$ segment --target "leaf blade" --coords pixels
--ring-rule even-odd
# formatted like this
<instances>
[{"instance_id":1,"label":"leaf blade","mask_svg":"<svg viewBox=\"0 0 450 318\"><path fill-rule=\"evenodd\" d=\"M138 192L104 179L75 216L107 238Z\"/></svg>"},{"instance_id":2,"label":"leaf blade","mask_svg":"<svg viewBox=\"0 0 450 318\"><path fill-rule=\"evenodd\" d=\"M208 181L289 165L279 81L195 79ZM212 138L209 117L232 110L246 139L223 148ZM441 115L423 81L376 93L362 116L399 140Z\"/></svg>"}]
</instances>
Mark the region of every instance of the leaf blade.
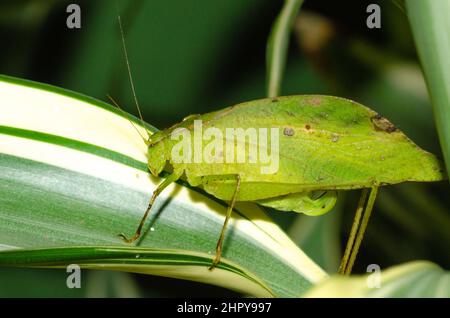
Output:
<instances>
[{"instance_id":1,"label":"leaf blade","mask_svg":"<svg viewBox=\"0 0 450 318\"><path fill-rule=\"evenodd\" d=\"M132 232L146 207L151 192L158 183L160 179L149 177L146 168L146 147L127 119L108 105L64 90L11 78L0 77L1 104L0 133L1 146L0 165L2 173L0 179L0 189L2 193L0 201L0 241L2 249L21 248L25 249L100 245L124 246L116 234L120 232ZM224 261L230 260L259 278L278 296L295 296L315 282L320 280L327 275L289 240L285 234L267 218L261 210L252 204L240 204L237 208L225 242ZM213 254L216 240L223 222L226 204L178 183L165 191L156 206L158 212L146 227L148 234L142 240L140 246L145 247L192 251ZM238 287L242 289L248 280L244 276ZM216 280L222 284L227 284L226 280ZM143 129L136 120L136 127Z\"/></svg>"},{"instance_id":2,"label":"leaf blade","mask_svg":"<svg viewBox=\"0 0 450 318\"><path fill-rule=\"evenodd\" d=\"M350 277L344 277L334 276L324 281L307 292L304 296L309 297L331 298L338 297L368 297L372 298L389 297L399 298L416 297L437 297L446 298L450 297L450 285L445 284L448 281L449 273L445 271L435 264L427 261L415 261L395 266L382 271L379 275L379 279L373 280L374 275L378 275L377 273L373 273L366 275L357 275ZM379 287L375 286L379 281Z\"/></svg>"}]
</instances>

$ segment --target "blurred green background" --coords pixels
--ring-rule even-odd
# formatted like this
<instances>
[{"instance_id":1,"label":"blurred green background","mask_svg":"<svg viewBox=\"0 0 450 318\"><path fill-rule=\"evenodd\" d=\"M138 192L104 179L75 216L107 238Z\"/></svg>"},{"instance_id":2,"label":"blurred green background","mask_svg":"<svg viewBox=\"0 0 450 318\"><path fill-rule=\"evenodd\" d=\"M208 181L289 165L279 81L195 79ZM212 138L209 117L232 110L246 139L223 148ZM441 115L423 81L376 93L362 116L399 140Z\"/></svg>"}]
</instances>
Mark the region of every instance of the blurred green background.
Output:
<instances>
[{"instance_id":1,"label":"blurred green background","mask_svg":"<svg viewBox=\"0 0 450 318\"><path fill-rule=\"evenodd\" d=\"M125 64L117 18L117 9L121 12L135 86L145 120L158 128L165 128L189 114L212 111L243 101L265 97L265 50L267 38L274 20L283 5L283 1L265 0L158 0L113 1L109 0L82 1L44 0L2 0L0 7L0 73L52 84L104 100L109 93L129 112L136 114ZM420 146L442 158L429 99L404 9L392 0L348 1L306 0L295 23L281 94L328 94L350 98L370 107L387 117ZM379 264L382 268L412 260L426 259L450 269L450 206L448 181L434 184L407 184L382 188L354 269L354 273L364 273L369 264ZM233 292L202 284L157 277L113 272L83 271L82 289L68 289L65 283L67 275L64 270L44 270L0 269L0 297L26 296L31 297L55 296L60 297L115 297L234 296ZM357 203L359 191L341 195L341 201L332 213L316 218L290 213L268 212L314 260L332 274L336 271ZM67 29L66 24L68 3L80 4L82 17L82 29ZM381 29L369 29L366 25L366 8L371 2L381 5Z\"/></svg>"}]
</instances>

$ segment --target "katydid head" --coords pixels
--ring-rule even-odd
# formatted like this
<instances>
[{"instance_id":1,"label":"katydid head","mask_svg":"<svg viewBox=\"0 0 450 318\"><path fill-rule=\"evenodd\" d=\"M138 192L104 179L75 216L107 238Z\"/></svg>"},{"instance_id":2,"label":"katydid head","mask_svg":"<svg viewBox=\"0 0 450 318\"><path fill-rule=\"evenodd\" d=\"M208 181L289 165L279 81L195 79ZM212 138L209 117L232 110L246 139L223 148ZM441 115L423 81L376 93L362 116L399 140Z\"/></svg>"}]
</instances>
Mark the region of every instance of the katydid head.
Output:
<instances>
[{"instance_id":1,"label":"katydid head","mask_svg":"<svg viewBox=\"0 0 450 318\"><path fill-rule=\"evenodd\" d=\"M137 128L133 125L148 147L147 153L148 159L148 167L152 175L157 176L163 171L167 161L170 161L170 147L165 139L168 137L175 126L166 130L157 132L152 134L145 128L146 126L140 109L134 84L126 46L124 32L120 16L118 13L118 21L122 42L122 46L126 63L131 89L141 123L147 133L148 139L143 136ZM187 117L183 123L199 115L192 115ZM119 109L118 104L113 101Z\"/></svg>"},{"instance_id":2,"label":"katydid head","mask_svg":"<svg viewBox=\"0 0 450 318\"><path fill-rule=\"evenodd\" d=\"M149 138L147 142L148 150L148 167L151 173L156 176L160 174L166 165L166 163L170 163L172 165L181 163L172 157L172 152L174 149L174 144L179 143L179 139L181 135L189 134L189 128L193 123L194 118L198 117L198 115L190 115L189 120L185 120L166 129L153 133ZM191 137L183 137L187 139Z\"/></svg>"},{"instance_id":3,"label":"katydid head","mask_svg":"<svg viewBox=\"0 0 450 318\"><path fill-rule=\"evenodd\" d=\"M147 144L148 148L147 152L148 158L148 167L152 175L157 176L161 173L168 159L166 155L166 149L164 140L161 140L164 131L158 131L149 137Z\"/></svg>"}]
</instances>

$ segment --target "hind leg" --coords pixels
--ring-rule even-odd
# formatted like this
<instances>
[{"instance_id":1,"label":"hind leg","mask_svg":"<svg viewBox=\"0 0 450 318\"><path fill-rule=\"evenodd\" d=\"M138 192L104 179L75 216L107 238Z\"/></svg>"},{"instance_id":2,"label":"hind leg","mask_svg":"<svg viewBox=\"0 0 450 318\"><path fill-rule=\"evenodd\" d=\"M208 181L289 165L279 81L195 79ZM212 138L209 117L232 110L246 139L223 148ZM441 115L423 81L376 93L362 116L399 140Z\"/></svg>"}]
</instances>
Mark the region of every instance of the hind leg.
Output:
<instances>
[{"instance_id":1,"label":"hind leg","mask_svg":"<svg viewBox=\"0 0 450 318\"><path fill-rule=\"evenodd\" d=\"M370 189L363 189L358 205L351 230L351 231L341 263L339 268L338 273L342 275L350 275L357 255L366 230L373 207L378 191L378 186L375 186Z\"/></svg>"}]
</instances>

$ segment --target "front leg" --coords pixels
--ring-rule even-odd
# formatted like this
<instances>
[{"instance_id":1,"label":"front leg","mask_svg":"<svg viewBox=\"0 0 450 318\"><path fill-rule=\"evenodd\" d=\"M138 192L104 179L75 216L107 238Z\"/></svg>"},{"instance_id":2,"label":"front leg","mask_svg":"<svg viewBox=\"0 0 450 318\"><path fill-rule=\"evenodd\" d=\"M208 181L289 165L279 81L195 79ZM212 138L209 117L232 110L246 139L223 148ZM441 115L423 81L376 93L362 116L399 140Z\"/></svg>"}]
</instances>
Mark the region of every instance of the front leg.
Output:
<instances>
[{"instance_id":1,"label":"front leg","mask_svg":"<svg viewBox=\"0 0 450 318\"><path fill-rule=\"evenodd\" d=\"M176 170L170 175L160 183L153 193L148 206L133 236L129 238L122 233L118 235L120 236L125 243L132 243L140 238L142 229L154 203L157 198L165 188L171 184L179 179L183 173L183 170Z\"/></svg>"}]
</instances>

